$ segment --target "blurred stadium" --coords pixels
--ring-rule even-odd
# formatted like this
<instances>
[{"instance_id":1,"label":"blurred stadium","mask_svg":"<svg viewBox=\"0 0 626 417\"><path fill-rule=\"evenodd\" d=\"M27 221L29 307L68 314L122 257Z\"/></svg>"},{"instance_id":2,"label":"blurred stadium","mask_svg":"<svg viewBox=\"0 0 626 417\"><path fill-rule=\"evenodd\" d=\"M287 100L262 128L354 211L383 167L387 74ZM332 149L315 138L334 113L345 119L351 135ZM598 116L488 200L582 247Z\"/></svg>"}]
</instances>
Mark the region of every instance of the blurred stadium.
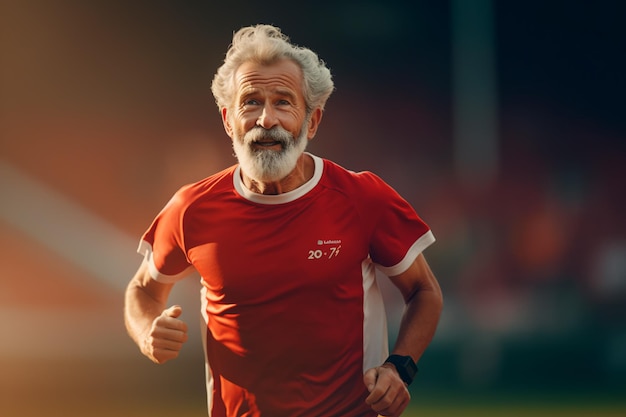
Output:
<instances>
[{"instance_id":1,"label":"blurred stadium","mask_svg":"<svg viewBox=\"0 0 626 417\"><path fill-rule=\"evenodd\" d=\"M274 23L296 42L316 50L332 69L337 87L310 150L354 170L371 170L382 176L413 204L439 240L425 253L444 290L445 310L437 336L421 362L409 415L436 416L614 416L626 414L626 80L626 7L623 2L517 1L319 1L309 6L294 2L233 1L221 6L209 1L155 2L0 0L0 415L4 417L48 416L197 416L206 414L201 345L196 332L177 361L159 367L142 358L125 333L122 317L122 291L141 260L135 251L140 235L176 188L235 163L209 88L234 30L252 23ZM176 289L173 301L181 304L192 329L198 325L198 281L190 280ZM401 313L396 292L381 279L393 321Z\"/></svg>"}]
</instances>

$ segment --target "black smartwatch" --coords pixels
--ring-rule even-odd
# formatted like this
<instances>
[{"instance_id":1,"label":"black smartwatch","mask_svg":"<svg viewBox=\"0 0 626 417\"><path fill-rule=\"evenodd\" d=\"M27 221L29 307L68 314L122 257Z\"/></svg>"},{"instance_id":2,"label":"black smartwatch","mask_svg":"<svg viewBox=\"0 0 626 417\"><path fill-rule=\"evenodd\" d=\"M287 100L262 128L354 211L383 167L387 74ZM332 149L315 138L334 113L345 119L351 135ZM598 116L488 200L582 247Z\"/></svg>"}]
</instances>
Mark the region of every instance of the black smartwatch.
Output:
<instances>
[{"instance_id":1,"label":"black smartwatch","mask_svg":"<svg viewBox=\"0 0 626 417\"><path fill-rule=\"evenodd\" d=\"M398 372L400 377L408 387L412 383L418 371L416 364L410 356L406 356L391 354L385 361L385 363L390 363L394 365Z\"/></svg>"}]
</instances>

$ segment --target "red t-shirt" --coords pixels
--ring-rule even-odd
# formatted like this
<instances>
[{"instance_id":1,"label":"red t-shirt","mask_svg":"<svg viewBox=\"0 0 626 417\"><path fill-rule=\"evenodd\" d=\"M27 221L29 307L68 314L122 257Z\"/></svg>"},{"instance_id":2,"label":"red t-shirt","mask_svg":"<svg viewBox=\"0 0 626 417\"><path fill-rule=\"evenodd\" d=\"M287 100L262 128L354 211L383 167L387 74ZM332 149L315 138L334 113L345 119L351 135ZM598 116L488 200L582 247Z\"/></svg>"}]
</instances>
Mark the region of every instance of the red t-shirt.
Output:
<instances>
[{"instance_id":1,"label":"red t-shirt","mask_svg":"<svg viewBox=\"0 0 626 417\"><path fill-rule=\"evenodd\" d=\"M404 272L419 254L435 240L431 231L408 203L378 177L369 172L355 173L312 155L315 162L315 173L312 179L296 190L278 195L262 195L250 192L241 183L239 166L235 166L179 190L157 217L143 237L139 250L147 257L153 278L162 282L175 282L193 268L201 275L203 287L203 315L206 321L207 390L210 416L272 416L377 416L364 401L368 393L363 381L363 371L382 363L388 354L386 318L382 299L376 283L375 266L390 277Z\"/></svg>"}]
</instances>

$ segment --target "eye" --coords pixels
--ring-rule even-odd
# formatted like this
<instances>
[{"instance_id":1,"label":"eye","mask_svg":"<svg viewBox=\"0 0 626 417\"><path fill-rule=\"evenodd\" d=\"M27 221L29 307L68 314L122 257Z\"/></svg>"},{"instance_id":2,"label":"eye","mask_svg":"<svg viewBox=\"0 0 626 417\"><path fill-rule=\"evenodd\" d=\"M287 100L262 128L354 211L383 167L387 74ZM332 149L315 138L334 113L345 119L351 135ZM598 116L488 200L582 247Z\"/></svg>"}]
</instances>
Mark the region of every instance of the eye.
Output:
<instances>
[{"instance_id":1,"label":"eye","mask_svg":"<svg viewBox=\"0 0 626 417\"><path fill-rule=\"evenodd\" d=\"M287 106L291 104L291 102L289 100L285 99L281 99L277 101L277 105L282 106Z\"/></svg>"},{"instance_id":2,"label":"eye","mask_svg":"<svg viewBox=\"0 0 626 417\"><path fill-rule=\"evenodd\" d=\"M250 99L246 99L243 101L243 105L246 106L255 106L260 104L258 100L251 98Z\"/></svg>"}]
</instances>

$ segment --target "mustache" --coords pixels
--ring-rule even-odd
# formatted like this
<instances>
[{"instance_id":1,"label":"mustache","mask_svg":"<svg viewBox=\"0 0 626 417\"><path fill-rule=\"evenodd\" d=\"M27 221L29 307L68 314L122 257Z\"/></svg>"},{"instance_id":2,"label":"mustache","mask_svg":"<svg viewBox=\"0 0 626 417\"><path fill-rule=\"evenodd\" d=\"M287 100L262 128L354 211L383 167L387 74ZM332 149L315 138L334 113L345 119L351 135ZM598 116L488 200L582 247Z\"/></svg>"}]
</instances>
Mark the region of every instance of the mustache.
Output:
<instances>
[{"instance_id":1,"label":"mustache","mask_svg":"<svg viewBox=\"0 0 626 417\"><path fill-rule=\"evenodd\" d=\"M248 131L244 136L244 143L249 144L263 140L270 140L278 142L285 146L288 145L294 141L294 138L292 134L283 128L279 126L275 126L269 129L264 128L259 126L256 126Z\"/></svg>"}]
</instances>

